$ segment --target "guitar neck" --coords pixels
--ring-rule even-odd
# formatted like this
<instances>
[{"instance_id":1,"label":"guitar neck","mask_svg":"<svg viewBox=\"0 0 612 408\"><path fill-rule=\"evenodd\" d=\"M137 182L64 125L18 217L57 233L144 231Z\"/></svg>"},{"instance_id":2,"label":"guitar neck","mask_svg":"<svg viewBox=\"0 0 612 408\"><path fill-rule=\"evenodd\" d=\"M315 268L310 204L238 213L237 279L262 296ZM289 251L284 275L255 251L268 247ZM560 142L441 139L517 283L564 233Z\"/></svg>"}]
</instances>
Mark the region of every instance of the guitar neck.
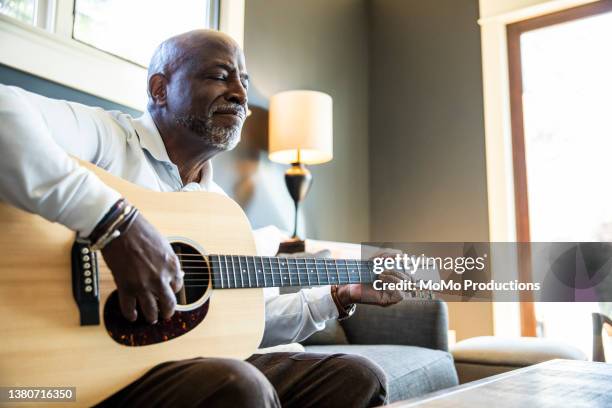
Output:
<instances>
[{"instance_id":1,"label":"guitar neck","mask_svg":"<svg viewBox=\"0 0 612 408\"><path fill-rule=\"evenodd\" d=\"M312 286L359 283L370 283L374 281L376 276L372 271L372 262L356 260L274 257L226 255L208 255L214 289L279 287L292 286Z\"/></svg>"}]
</instances>

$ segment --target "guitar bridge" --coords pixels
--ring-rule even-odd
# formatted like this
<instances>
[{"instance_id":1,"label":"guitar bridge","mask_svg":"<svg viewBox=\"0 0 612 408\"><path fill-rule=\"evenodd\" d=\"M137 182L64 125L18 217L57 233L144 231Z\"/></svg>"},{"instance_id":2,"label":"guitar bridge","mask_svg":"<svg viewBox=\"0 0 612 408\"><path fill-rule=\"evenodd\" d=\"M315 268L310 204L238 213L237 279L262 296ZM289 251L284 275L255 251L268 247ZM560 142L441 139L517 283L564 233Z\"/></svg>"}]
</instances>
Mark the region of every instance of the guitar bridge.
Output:
<instances>
[{"instance_id":1,"label":"guitar bridge","mask_svg":"<svg viewBox=\"0 0 612 408\"><path fill-rule=\"evenodd\" d=\"M71 254L72 284L73 296L78 307L80 316L80 326L100 325L99 300L99 285L97 255L89 246L89 245L75 241L72 247Z\"/></svg>"}]
</instances>

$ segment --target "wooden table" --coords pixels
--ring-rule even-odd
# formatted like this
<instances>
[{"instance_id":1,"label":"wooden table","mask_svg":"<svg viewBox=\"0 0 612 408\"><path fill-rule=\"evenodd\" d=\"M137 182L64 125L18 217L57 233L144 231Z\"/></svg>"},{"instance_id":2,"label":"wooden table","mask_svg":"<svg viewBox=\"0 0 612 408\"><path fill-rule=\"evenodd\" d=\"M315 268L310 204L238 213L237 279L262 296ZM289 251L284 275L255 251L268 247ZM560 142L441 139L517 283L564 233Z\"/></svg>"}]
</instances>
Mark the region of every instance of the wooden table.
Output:
<instances>
[{"instance_id":1,"label":"wooden table","mask_svg":"<svg viewBox=\"0 0 612 408\"><path fill-rule=\"evenodd\" d=\"M423 397L395 403L390 407L399 408L415 407L434 408L448 407L459 408L502 408L529 407L548 408L557 407L585 408L612 407L612 364L565 360L552 360L546 362L512 371L430 394Z\"/></svg>"}]
</instances>

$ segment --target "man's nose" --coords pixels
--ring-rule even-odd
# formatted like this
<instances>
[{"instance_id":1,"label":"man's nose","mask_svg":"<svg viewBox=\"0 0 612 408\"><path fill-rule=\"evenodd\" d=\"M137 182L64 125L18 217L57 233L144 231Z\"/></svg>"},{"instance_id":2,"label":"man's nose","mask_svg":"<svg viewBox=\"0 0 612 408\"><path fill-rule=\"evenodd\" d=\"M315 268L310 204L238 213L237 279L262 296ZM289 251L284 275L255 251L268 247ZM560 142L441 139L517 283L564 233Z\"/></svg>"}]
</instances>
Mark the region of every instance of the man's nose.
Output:
<instances>
[{"instance_id":1,"label":"man's nose","mask_svg":"<svg viewBox=\"0 0 612 408\"><path fill-rule=\"evenodd\" d=\"M231 88L227 94L226 99L230 102L236 103L241 105L246 106L248 101L247 90L243 85L241 81L233 81Z\"/></svg>"}]
</instances>

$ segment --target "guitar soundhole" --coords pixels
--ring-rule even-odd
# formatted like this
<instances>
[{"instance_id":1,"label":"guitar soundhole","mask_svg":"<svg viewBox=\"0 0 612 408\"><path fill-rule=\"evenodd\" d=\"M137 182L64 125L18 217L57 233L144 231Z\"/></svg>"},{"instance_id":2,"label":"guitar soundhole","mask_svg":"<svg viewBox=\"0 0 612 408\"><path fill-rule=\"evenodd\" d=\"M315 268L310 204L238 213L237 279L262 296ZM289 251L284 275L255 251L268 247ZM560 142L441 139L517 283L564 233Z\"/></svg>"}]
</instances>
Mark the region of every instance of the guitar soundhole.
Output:
<instances>
[{"instance_id":1,"label":"guitar soundhole","mask_svg":"<svg viewBox=\"0 0 612 408\"><path fill-rule=\"evenodd\" d=\"M179 260L181 268L184 272L184 285L181 291L176 294L177 298L177 304L184 305L195 303L204 296L209 284L210 271L208 261L197 249L190 245L183 242L174 242L171 245Z\"/></svg>"},{"instance_id":2,"label":"guitar soundhole","mask_svg":"<svg viewBox=\"0 0 612 408\"><path fill-rule=\"evenodd\" d=\"M185 274L183 288L176 295L178 305L184 305L189 309L189 305L193 305L192 309L186 311L176 311L172 317L166 320L160 319L153 325L145 321L139 309L138 318L135 322L131 322L124 318L119 307L118 293L114 291L108 298L104 307L103 317L105 326L111 338L120 344L128 346L142 346L164 342L178 337L190 331L203 321L208 311L209 299L203 300L209 285L210 273L207 259L196 249L192 246L183 242L175 242L171 244L180 261L181 267Z\"/></svg>"}]
</instances>

